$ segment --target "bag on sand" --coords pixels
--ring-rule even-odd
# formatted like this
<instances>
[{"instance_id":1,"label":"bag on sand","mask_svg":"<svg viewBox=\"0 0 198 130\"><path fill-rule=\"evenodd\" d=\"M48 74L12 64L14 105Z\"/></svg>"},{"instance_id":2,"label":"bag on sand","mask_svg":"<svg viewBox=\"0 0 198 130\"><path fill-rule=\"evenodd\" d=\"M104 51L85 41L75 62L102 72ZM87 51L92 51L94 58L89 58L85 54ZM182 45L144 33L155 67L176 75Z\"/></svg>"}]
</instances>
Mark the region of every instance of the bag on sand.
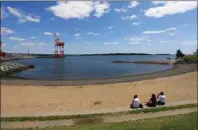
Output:
<instances>
[{"instance_id":1,"label":"bag on sand","mask_svg":"<svg viewBox=\"0 0 198 130\"><path fill-rule=\"evenodd\" d=\"M143 108L143 106L140 102L139 107L139 108Z\"/></svg>"}]
</instances>

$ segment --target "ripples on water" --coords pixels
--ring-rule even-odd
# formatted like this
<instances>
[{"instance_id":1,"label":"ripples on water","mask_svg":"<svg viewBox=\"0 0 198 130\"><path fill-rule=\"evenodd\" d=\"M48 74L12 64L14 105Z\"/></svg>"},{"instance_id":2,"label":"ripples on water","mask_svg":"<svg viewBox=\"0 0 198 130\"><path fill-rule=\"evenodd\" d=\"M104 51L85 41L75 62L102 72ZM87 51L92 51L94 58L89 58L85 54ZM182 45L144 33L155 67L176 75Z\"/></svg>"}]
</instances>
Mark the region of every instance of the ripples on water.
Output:
<instances>
[{"instance_id":1,"label":"ripples on water","mask_svg":"<svg viewBox=\"0 0 198 130\"><path fill-rule=\"evenodd\" d=\"M32 64L36 66L36 68L34 69L21 72L15 74L15 75L32 79L40 79L44 80L48 79L53 80L61 80L82 79L86 79L103 78L114 77L127 76L140 74L147 73L164 70L168 69L172 67L172 65L165 65L143 64L118 64L112 63L110 62L115 60L130 61L151 60L165 60L168 58L174 58L174 55L171 56L167 55L156 55L132 56L128 55L126 56L68 56L63 59L57 58L39 58L31 59L16 61L14 62L25 64Z\"/></svg>"}]
</instances>

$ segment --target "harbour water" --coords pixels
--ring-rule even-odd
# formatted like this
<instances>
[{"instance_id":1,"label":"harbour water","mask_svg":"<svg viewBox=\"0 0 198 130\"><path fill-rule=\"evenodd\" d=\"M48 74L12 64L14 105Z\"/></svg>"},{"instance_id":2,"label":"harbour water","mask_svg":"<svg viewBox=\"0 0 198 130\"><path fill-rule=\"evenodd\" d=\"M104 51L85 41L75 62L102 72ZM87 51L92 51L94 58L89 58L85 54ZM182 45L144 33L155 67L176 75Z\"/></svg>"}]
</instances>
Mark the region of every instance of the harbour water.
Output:
<instances>
[{"instance_id":1,"label":"harbour water","mask_svg":"<svg viewBox=\"0 0 198 130\"><path fill-rule=\"evenodd\" d=\"M147 60L145 61L152 60L165 60L168 58L173 58L176 56L172 55L114 55L110 55L108 56L67 56L63 59L59 58L37 58L15 61L13 62L29 65L29 64L34 65L35 65L36 68L28 70L14 74L14 75L31 79L42 80L67 80L86 79L109 78L127 76L148 73L169 69L173 66L172 65L168 65L146 64L132 64L134 63L126 64L118 64L110 62L116 60L116 61L120 60L125 61L136 61Z\"/></svg>"}]
</instances>

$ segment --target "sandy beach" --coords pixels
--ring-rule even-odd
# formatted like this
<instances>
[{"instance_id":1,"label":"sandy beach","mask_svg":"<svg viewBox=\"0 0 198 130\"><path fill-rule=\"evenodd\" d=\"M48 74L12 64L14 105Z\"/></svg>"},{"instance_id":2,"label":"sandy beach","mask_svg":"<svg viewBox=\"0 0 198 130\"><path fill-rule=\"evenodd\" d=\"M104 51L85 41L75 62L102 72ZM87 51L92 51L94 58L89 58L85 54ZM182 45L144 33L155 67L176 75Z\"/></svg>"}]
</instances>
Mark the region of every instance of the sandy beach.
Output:
<instances>
[{"instance_id":1,"label":"sandy beach","mask_svg":"<svg viewBox=\"0 0 198 130\"><path fill-rule=\"evenodd\" d=\"M109 84L80 85L72 86L56 86L28 85L23 85L15 84L17 85L1 84L1 111L2 115L18 113L23 114L41 112L60 112L65 111L76 112L82 110L102 109L106 108L127 107L131 102L132 98L134 94L138 94L141 101L144 102L150 97L151 93L158 93L163 90L167 96L167 102L195 99L197 98L197 71L195 72L191 72L184 74L173 76L154 79L150 79L132 82L128 82Z\"/></svg>"}]
</instances>

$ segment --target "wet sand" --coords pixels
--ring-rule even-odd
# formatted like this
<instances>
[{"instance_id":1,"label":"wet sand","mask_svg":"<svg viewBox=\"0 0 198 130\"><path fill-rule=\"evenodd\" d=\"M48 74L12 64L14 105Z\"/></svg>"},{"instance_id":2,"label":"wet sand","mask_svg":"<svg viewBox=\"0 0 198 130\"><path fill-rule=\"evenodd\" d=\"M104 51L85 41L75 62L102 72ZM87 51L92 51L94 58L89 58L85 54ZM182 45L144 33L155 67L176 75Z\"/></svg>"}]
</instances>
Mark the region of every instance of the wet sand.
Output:
<instances>
[{"instance_id":1,"label":"wet sand","mask_svg":"<svg viewBox=\"0 0 198 130\"><path fill-rule=\"evenodd\" d=\"M56 87L52 86L33 85L33 84L28 85L23 85L15 84L17 85L1 84L1 111L2 115L7 115L19 113L20 115L31 113L31 114L41 112L39 113L56 112L77 112L83 110L103 109L108 108L124 107L128 107L131 102L132 98L134 94L138 94L141 101L144 102L150 97L151 93L158 93L163 90L167 96L167 100L168 102L188 100L197 99L197 71L195 72L190 72L185 74L179 75L168 77L159 78L150 80L149 79L145 80L130 82L126 82L110 84L104 84L84 85L68 86L66 87L61 85Z\"/></svg>"}]
</instances>

